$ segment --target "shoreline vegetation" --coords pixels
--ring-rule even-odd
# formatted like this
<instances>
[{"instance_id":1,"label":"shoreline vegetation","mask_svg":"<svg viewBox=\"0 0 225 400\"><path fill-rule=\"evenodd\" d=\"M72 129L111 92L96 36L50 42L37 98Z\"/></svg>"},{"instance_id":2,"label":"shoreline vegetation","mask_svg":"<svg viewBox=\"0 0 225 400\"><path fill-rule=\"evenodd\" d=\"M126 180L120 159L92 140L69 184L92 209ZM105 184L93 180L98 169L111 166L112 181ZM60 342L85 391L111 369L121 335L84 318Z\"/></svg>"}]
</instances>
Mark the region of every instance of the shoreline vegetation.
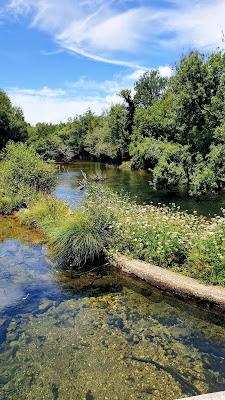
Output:
<instances>
[{"instance_id":1,"label":"shoreline vegetation","mask_svg":"<svg viewBox=\"0 0 225 400\"><path fill-rule=\"evenodd\" d=\"M189 196L200 197L223 191L225 187L225 52L220 50L205 54L195 50L181 57L179 61L173 68L173 72L171 78L165 78L161 76L158 70L147 71L138 79L133 88L121 90L119 104L114 104L100 115L95 115L90 109L82 115L73 116L68 121L56 124L50 123L39 123L33 126L25 122L22 110L17 107L13 107L7 94L0 90L0 150L4 148L8 141L23 141L32 146L37 153L46 161L69 162L76 159L98 160L110 164L114 164L124 168L143 169L149 173L149 183L154 190L181 190Z\"/></svg>"},{"instance_id":2,"label":"shoreline vegetation","mask_svg":"<svg viewBox=\"0 0 225 400\"><path fill-rule=\"evenodd\" d=\"M48 165L34 152L33 148L22 143L16 144L11 143L6 146L1 175L0 210L1 214L9 214L18 211L17 216L25 224L40 231L44 236L57 263L69 270L76 272L80 272L96 265L104 267L105 263L110 263L117 255L122 254L131 258L138 259L199 280L207 284L225 286L225 217L216 217L209 219L185 213L176 208L158 207L151 205L141 206L130 200L128 196L116 194L104 185L98 184L90 184L85 194L82 204L79 208L71 210L66 203L52 197L50 193L56 182L55 172L53 166Z\"/></svg>"},{"instance_id":3,"label":"shoreline vegetation","mask_svg":"<svg viewBox=\"0 0 225 400\"><path fill-rule=\"evenodd\" d=\"M109 263L119 254L146 262L191 277L208 284L225 286L225 215L209 219L188 214L175 207L171 208L138 205L125 196L120 196L101 184L90 184L84 175L79 189L89 186L79 209L72 210L64 203L50 196L57 180L54 162L63 161L69 162L77 158L98 160L117 165L121 168L143 169L148 172L150 185L156 190L180 190L191 196L200 197L221 192L225 189L225 52L218 50L210 54L203 54L197 51L192 51L181 59L174 67L171 79L163 78L157 70L145 72L135 84L133 90L125 89L120 92L121 103L112 105L110 109L98 116L89 110L83 115L76 116L65 123L55 124L38 123L35 127L26 123L21 109L13 106L7 94L0 90L0 214L7 215L18 212L18 217L26 225L35 228L43 234L57 262L72 271L82 271L94 265ZM96 175L92 180L100 183L102 177Z\"/></svg>"}]
</instances>

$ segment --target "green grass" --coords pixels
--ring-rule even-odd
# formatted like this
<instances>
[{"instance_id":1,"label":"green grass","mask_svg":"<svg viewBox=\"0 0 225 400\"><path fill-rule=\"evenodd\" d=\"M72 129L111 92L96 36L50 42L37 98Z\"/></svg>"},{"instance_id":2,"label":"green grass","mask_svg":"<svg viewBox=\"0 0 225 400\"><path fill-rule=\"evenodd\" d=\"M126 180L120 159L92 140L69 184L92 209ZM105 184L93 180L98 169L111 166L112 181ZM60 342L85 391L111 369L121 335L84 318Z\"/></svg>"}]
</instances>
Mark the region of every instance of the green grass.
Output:
<instances>
[{"instance_id":1,"label":"green grass","mask_svg":"<svg viewBox=\"0 0 225 400\"><path fill-rule=\"evenodd\" d=\"M21 209L19 213L19 217L22 222L28 226L39 229L43 233L47 234L49 230L51 230L61 225L64 220L69 218L70 212L67 204L54 198L50 195L46 194L39 194L35 196L35 199L30 202L29 207L25 209Z\"/></svg>"},{"instance_id":2,"label":"green grass","mask_svg":"<svg viewBox=\"0 0 225 400\"><path fill-rule=\"evenodd\" d=\"M19 216L20 220L28 226L36 228L44 234L50 246L52 254L59 264L67 268L78 270L107 262L109 249L112 244L112 239L114 236L114 230L113 215L111 211L107 209L102 209L101 204L96 201L94 207L87 207L87 205L75 211L71 211L66 204L48 195L39 195L35 200L31 202L29 207L20 211Z\"/></svg>"},{"instance_id":3,"label":"green grass","mask_svg":"<svg viewBox=\"0 0 225 400\"><path fill-rule=\"evenodd\" d=\"M71 269L80 270L107 262L112 257L119 253L179 272L198 279L207 283L225 285L225 217L219 217L208 219L185 213L174 207L171 209L167 207L143 206L138 205L127 197L118 195L103 185L90 185L81 208L73 211L69 210L65 203L54 199L50 196L45 195L39 196L37 200L33 202L28 210L22 210L19 215L23 222L42 231L46 236L48 242L51 246L54 255L60 264Z\"/></svg>"},{"instance_id":4,"label":"green grass","mask_svg":"<svg viewBox=\"0 0 225 400\"><path fill-rule=\"evenodd\" d=\"M49 236L50 243L54 253L58 261L62 265L68 266L72 269L80 270L95 265L99 265L104 263L108 260L108 255L107 251L111 243L113 234L113 230L111 214L97 207L91 210L83 208L73 212L68 220L61 226L53 231Z\"/></svg>"},{"instance_id":5,"label":"green grass","mask_svg":"<svg viewBox=\"0 0 225 400\"><path fill-rule=\"evenodd\" d=\"M101 204L103 209L110 209L113 213L116 224L116 234L113 239L113 244L111 250L112 254L121 253L131 257L155 264L159 266L184 273L186 275L199 279L207 283L225 285L225 217L217 217L209 219L185 213L174 207L172 209L167 207L143 206L138 205L133 202L127 197L123 197L116 194L105 188L96 186L89 189L85 202L86 207L94 208L96 204Z\"/></svg>"}]
</instances>

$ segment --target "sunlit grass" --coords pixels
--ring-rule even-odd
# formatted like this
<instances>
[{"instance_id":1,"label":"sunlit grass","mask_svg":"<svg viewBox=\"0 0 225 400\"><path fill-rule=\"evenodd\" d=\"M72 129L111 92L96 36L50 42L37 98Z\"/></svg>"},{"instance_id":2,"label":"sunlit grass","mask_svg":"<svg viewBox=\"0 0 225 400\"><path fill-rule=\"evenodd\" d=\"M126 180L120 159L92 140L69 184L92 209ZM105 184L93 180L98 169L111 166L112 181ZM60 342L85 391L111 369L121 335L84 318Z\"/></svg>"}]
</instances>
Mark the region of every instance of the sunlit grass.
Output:
<instances>
[{"instance_id":1,"label":"sunlit grass","mask_svg":"<svg viewBox=\"0 0 225 400\"><path fill-rule=\"evenodd\" d=\"M54 254L60 264L78 270L86 267L104 263L107 259L107 250L111 242L112 236L112 222L110 214L99 208L96 208L91 211L83 208L72 213L65 223L48 235Z\"/></svg>"},{"instance_id":2,"label":"sunlit grass","mask_svg":"<svg viewBox=\"0 0 225 400\"><path fill-rule=\"evenodd\" d=\"M159 204L158 207L152 205L142 206L133 202L126 196L120 196L103 185L90 185L81 208L70 211L66 204L47 195L39 195L27 210L20 211L19 216L25 224L40 229L45 235L59 264L77 270L102 264L119 253L185 274L212 284L225 284L225 217L217 217L210 219L182 212L174 206L170 208Z\"/></svg>"}]
</instances>

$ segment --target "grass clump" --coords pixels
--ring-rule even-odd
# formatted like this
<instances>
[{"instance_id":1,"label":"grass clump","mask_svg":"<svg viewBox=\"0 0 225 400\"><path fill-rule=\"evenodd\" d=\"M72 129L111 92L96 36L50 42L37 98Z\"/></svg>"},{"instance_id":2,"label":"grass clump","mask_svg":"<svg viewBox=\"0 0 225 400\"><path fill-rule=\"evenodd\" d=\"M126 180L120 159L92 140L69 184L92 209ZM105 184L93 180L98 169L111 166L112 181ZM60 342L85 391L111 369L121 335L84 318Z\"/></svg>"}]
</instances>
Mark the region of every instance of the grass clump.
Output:
<instances>
[{"instance_id":1,"label":"grass clump","mask_svg":"<svg viewBox=\"0 0 225 400\"><path fill-rule=\"evenodd\" d=\"M80 270L93 265L99 265L105 263L109 257L107 252L112 242L112 237L114 236L113 229L112 217L111 213L101 209L100 207L89 209L84 207L73 212L65 223L54 231L49 237L52 248L54 253L57 258L58 262L62 265L68 266L72 269Z\"/></svg>"},{"instance_id":2,"label":"grass clump","mask_svg":"<svg viewBox=\"0 0 225 400\"><path fill-rule=\"evenodd\" d=\"M100 265L108 261L109 250L113 243L113 239L115 235L115 224L113 212L107 208L103 208L99 198L95 197L94 201L90 202L86 199L82 207L73 211L68 208L67 204L52 197L52 196L44 194L40 194L32 201L27 209L20 210L19 215L20 220L25 224L30 227L36 228L44 234L47 241L50 246L52 254L59 264L64 267L75 270L82 270L94 265Z\"/></svg>"},{"instance_id":3,"label":"grass clump","mask_svg":"<svg viewBox=\"0 0 225 400\"><path fill-rule=\"evenodd\" d=\"M42 192L49 193L54 186L56 181L54 170L51 166L45 163L32 147L30 147L23 143L9 143L2 154L0 182L0 213L4 214L8 214L23 207L27 206L30 201L34 198L37 193Z\"/></svg>"},{"instance_id":4,"label":"grass clump","mask_svg":"<svg viewBox=\"0 0 225 400\"><path fill-rule=\"evenodd\" d=\"M181 212L176 207L170 208L163 206L156 207L152 205L144 206L138 205L127 197L116 194L106 187L92 184L88 189L82 207L73 211L69 210L65 204L48 196L39 195L39 199L33 202L27 211L23 210L19 214L23 222L42 231L51 245L54 254L59 263L74 270L81 270L105 263L111 257L119 253L176 271L201 280L207 283L225 285L225 217L217 217L209 219Z\"/></svg>"}]
</instances>

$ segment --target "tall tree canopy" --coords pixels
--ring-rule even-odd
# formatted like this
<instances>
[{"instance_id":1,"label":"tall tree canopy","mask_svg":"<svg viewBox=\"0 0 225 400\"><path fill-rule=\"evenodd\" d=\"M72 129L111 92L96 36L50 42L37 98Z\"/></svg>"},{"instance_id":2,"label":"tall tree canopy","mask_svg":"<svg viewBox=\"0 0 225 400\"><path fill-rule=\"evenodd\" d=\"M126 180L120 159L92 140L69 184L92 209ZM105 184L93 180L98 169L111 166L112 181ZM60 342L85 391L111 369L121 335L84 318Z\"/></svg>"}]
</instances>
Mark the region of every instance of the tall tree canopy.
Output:
<instances>
[{"instance_id":1,"label":"tall tree canopy","mask_svg":"<svg viewBox=\"0 0 225 400\"><path fill-rule=\"evenodd\" d=\"M13 107L9 98L4 91L0 90L0 149L4 148L6 143L10 140L17 142L26 140L27 136L27 125L24 119L22 110L18 107Z\"/></svg>"}]
</instances>

